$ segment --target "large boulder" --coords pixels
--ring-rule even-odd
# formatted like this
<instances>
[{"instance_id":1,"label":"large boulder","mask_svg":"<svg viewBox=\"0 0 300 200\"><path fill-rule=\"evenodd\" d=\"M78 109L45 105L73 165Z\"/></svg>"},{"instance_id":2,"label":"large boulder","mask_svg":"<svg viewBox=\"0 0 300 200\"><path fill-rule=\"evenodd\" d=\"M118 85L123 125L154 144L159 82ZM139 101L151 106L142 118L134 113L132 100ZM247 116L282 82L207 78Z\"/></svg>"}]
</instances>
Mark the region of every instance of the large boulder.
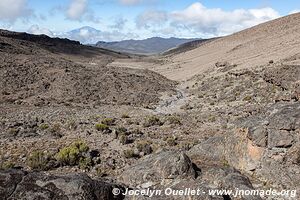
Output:
<instances>
[{"instance_id":1,"label":"large boulder","mask_svg":"<svg viewBox=\"0 0 300 200\"><path fill-rule=\"evenodd\" d=\"M289 91L291 95L290 97L298 101L300 100L300 65L280 65L275 67L273 67L265 71L264 75L263 76L264 80L268 82L276 85L282 88L282 90L287 90Z\"/></svg>"},{"instance_id":2,"label":"large boulder","mask_svg":"<svg viewBox=\"0 0 300 200\"><path fill-rule=\"evenodd\" d=\"M217 189L222 190L234 190L237 188L248 190L254 189L247 177L241 174L238 170L229 167L213 166L203 165L200 170L195 164L194 165L185 153L176 151L162 151L150 156L147 156L142 159L135 165L127 168L123 173L120 178L124 183L128 184L131 189L146 189L159 190L163 191L162 194L151 198L146 196L126 196L127 199L137 199L142 200L147 199L165 199L169 200L178 199L209 200L239 199L252 200L261 199L257 196L246 196L237 198L232 195L210 195L208 191ZM164 191L169 190L177 191L181 190L185 191L187 189L202 191L195 195L167 195Z\"/></svg>"},{"instance_id":3,"label":"large boulder","mask_svg":"<svg viewBox=\"0 0 300 200\"><path fill-rule=\"evenodd\" d=\"M117 196L113 195L112 190L115 188L120 188L122 191L122 187L118 185L98 180L94 180L84 174L73 174L64 176L60 176L48 175L44 173L38 172L32 172L28 173L20 170L12 169L13 170L1 171L0 174L0 197L4 199L13 200L34 200L38 199L45 200L70 200L68 199L77 200L102 200L125 199L121 196Z\"/></svg>"},{"instance_id":4,"label":"large boulder","mask_svg":"<svg viewBox=\"0 0 300 200\"><path fill-rule=\"evenodd\" d=\"M192 163L187 155L181 152L171 151L162 151L152 155L147 156L140 160L137 164L126 169L121 176L124 183L128 184L133 187L147 185L145 186L150 186L160 184L165 181L170 180L181 178L195 178L197 173L193 167Z\"/></svg>"}]
</instances>

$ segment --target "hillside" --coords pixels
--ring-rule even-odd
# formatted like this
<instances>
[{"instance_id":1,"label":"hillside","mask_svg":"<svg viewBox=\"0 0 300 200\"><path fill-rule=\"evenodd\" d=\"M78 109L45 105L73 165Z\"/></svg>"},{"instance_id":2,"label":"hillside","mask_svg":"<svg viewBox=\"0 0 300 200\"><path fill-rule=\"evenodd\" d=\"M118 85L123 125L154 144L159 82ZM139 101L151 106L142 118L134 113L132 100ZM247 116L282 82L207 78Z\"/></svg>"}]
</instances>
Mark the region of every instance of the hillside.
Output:
<instances>
[{"instance_id":1,"label":"hillside","mask_svg":"<svg viewBox=\"0 0 300 200\"><path fill-rule=\"evenodd\" d=\"M163 51L163 55L172 55L181 53L185 52L190 51L197 48L201 45L205 44L214 40L219 39L217 38L213 38L209 39L204 39L196 40L188 42L187 42L176 47L168 50L164 52Z\"/></svg>"},{"instance_id":2,"label":"hillside","mask_svg":"<svg viewBox=\"0 0 300 200\"><path fill-rule=\"evenodd\" d=\"M43 105L69 103L74 103L99 104L103 103L136 104L140 105L158 101L158 93L172 88L173 83L167 80L162 76L149 71L113 68L106 67L107 64L118 58L127 58L129 56L102 49L80 45L78 42L72 41L66 39L50 38L46 36L37 36L24 33L16 33L5 31L0 31L0 58L1 62L0 85L1 90L0 103L6 102L31 105ZM166 85L160 85L162 80ZM138 94L144 94L142 97Z\"/></svg>"},{"instance_id":3,"label":"hillside","mask_svg":"<svg viewBox=\"0 0 300 200\"><path fill-rule=\"evenodd\" d=\"M176 47L187 42L191 42L197 39L188 39L172 38L168 38L152 37L154 38L150 38L142 40L127 40L116 42L106 42L100 41L95 45L98 47L104 48L120 52L124 52L136 54L143 54L145 55L158 54L168 50Z\"/></svg>"},{"instance_id":4,"label":"hillside","mask_svg":"<svg viewBox=\"0 0 300 200\"><path fill-rule=\"evenodd\" d=\"M186 80L198 74L214 68L217 62L228 62L237 65L238 70L239 69L251 68L269 63L269 61L280 62L284 59L291 57L299 53L300 44L298 40L300 33L300 14L298 13L281 18L262 24L226 37L221 38L205 44L191 51L172 56L172 63L162 66L160 70L165 72L163 74L169 78L176 80ZM177 69L177 65L180 65L181 69Z\"/></svg>"}]
</instances>

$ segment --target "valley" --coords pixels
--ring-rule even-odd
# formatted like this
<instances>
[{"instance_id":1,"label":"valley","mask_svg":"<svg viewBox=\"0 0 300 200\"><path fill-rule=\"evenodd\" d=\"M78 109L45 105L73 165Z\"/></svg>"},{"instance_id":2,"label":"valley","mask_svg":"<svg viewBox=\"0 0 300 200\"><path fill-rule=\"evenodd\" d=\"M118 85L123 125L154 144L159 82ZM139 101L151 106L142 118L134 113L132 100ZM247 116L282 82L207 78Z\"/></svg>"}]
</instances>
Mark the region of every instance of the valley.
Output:
<instances>
[{"instance_id":1,"label":"valley","mask_svg":"<svg viewBox=\"0 0 300 200\"><path fill-rule=\"evenodd\" d=\"M299 198L281 195L266 197L252 195L237 197L230 195L209 195L208 191L213 189L228 190L242 189L247 190L287 190L300 191L300 39L300 13L286 16L227 36L193 44L184 45L160 55L143 56L130 53L120 53L105 49L88 46L72 41L0 30L0 157L0 199L60 199L152 199L146 196L130 197L112 193L113 189L162 189L170 188L174 189L195 188L205 192L189 198L203 200L222 200L295 199ZM154 199L184 199L183 197L165 196L158 196Z\"/></svg>"}]
</instances>

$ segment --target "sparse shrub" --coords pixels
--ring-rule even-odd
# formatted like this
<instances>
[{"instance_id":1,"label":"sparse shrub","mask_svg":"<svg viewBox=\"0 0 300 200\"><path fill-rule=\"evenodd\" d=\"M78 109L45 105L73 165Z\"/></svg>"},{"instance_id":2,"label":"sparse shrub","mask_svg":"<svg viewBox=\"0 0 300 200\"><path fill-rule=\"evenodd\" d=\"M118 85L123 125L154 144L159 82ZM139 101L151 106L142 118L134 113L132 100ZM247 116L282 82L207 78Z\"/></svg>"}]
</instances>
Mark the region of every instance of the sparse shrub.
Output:
<instances>
[{"instance_id":1,"label":"sparse shrub","mask_svg":"<svg viewBox=\"0 0 300 200\"><path fill-rule=\"evenodd\" d=\"M126 134L123 133L119 135L119 139L120 143L124 145L129 143L128 136L127 138Z\"/></svg>"},{"instance_id":2,"label":"sparse shrub","mask_svg":"<svg viewBox=\"0 0 300 200\"><path fill-rule=\"evenodd\" d=\"M131 158L135 157L135 154L133 149L126 149L128 150L124 150L123 153L125 158Z\"/></svg>"},{"instance_id":3,"label":"sparse shrub","mask_svg":"<svg viewBox=\"0 0 300 200\"><path fill-rule=\"evenodd\" d=\"M89 170L93 165L92 159L89 157L81 157L79 161L79 165L80 169L87 170Z\"/></svg>"},{"instance_id":4,"label":"sparse shrub","mask_svg":"<svg viewBox=\"0 0 300 200\"><path fill-rule=\"evenodd\" d=\"M12 136L16 136L18 132L18 129L14 128L9 128L8 130L8 134Z\"/></svg>"},{"instance_id":5,"label":"sparse shrub","mask_svg":"<svg viewBox=\"0 0 300 200\"><path fill-rule=\"evenodd\" d=\"M76 130L77 126L77 124L75 120L73 119L72 119L68 121L67 124L67 128L70 130Z\"/></svg>"},{"instance_id":6,"label":"sparse shrub","mask_svg":"<svg viewBox=\"0 0 300 200\"><path fill-rule=\"evenodd\" d=\"M49 128L49 125L45 123L42 124L38 127L42 130L45 130Z\"/></svg>"},{"instance_id":7,"label":"sparse shrub","mask_svg":"<svg viewBox=\"0 0 300 200\"><path fill-rule=\"evenodd\" d=\"M27 160L27 164L31 169L36 170L48 170L49 168L49 163L50 157L43 152L41 151L35 151L31 153Z\"/></svg>"},{"instance_id":8,"label":"sparse shrub","mask_svg":"<svg viewBox=\"0 0 300 200\"><path fill-rule=\"evenodd\" d=\"M176 146L177 144L176 138L172 137L168 137L166 140L167 145L172 146Z\"/></svg>"},{"instance_id":9,"label":"sparse shrub","mask_svg":"<svg viewBox=\"0 0 300 200\"><path fill-rule=\"evenodd\" d=\"M61 130L61 125L57 123L58 124L53 124L52 126L48 128L48 132L53 136L56 137L60 137L58 138L62 137Z\"/></svg>"},{"instance_id":10,"label":"sparse shrub","mask_svg":"<svg viewBox=\"0 0 300 200\"><path fill-rule=\"evenodd\" d=\"M137 128L133 130L132 129L131 134L136 135L143 135L144 133L138 128Z\"/></svg>"},{"instance_id":11,"label":"sparse shrub","mask_svg":"<svg viewBox=\"0 0 300 200\"><path fill-rule=\"evenodd\" d=\"M163 125L163 124L157 116L151 116L146 118L144 123L143 125L144 127L148 127L157 125L159 126Z\"/></svg>"},{"instance_id":12,"label":"sparse shrub","mask_svg":"<svg viewBox=\"0 0 300 200\"><path fill-rule=\"evenodd\" d=\"M125 133L127 132L127 129L124 127L120 127L116 128L116 130L118 134Z\"/></svg>"},{"instance_id":13,"label":"sparse shrub","mask_svg":"<svg viewBox=\"0 0 300 200\"><path fill-rule=\"evenodd\" d=\"M182 151L183 150L187 151L191 149L194 145L193 143L189 142L184 142L180 144L179 147Z\"/></svg>"},{"instance_id":14,"label":"sparse shrub","mask_svg":"<svg viewBox=\"0 0 300 200\"><path fill-rule=\"evenodd\" d=\"M169 116L167 119L167 122L168 120L169 124L172 124L181 125L181 121L179 117L177 116Z\"/></svg>"},{"instance_id":15,"label":"sparse shrub","mask_svg":"<svg viewBox=\"0 0 300 200\"><path fill-rule=\"evenodd\" d=\"M96 130L100 131L104 131L109 130L109 126L105 124L101 123L99 123L95 125Z\"/></svg>"},{"instance_id":16,"label":"sparse shrub","mask_svg":"<svg viewBox=\"0 0 300 200\"><path fill-rule=\"evenodd\" d=\"M131 125L135 123L132 119L128 119L127 121L126 119L126 123L127 125Z\"/></svg>"},{"instance_id":17,"label":"sparse shrub","mask_svg":"<svg viewBox=\"0 0 300 200\"><path fill-rule=\"evenodd\" d=\"M106 118L102 120L101 123L108 126L112 126L115 125L115 119L111 118Z\"/></svg>"},{"instance_id":18,"label":"sparse shrub","mask_svg":"<svg viewBox=\"0 0 300 200\"><path fill-rule=\"evenodd\" d=\"M81 141L77 141L62 149L56 154L56 158L58 162L62 165L69 165L71 166L78 165L80 160L84 158L84 154L88 152L89 148L85 142Z\"/></svg>"},{"instance_id":19,"label":"sparse shrub","mask_svg":"<svg viewBox=\"0 0 300 200\"><path fill-rule=\"evenodd\" d=\"M10 169L16 166L15 165L13 162L9 161L5 161L1 163L0 164L0 170L5 170Z\"/></svg>"},{"instance_id":20,"label":"sparse shrub","mask_svg":"<svg viewBox=\"0 0 300 200\"><path fill-rule=\"evenodd\" d=\"M243 101L248 101L248 102L252 100L252 97L251 96L247 96L243 98Z\"/></svg>"},{"instance_id":21,"label":"sparse shrub","mask_svg":"<svg viewBox=\"0 0 300 200\"><path fill-rule=\"evenodd\" d=\"M137 141L136 148L137 148L139 152L144 152L145 155L151 154L153 151L152 147L151 146L151 142L149 141L139 141L138 143Z\"/></svg>"},{"instance_id":22,"label":"sparse shrub","mask_svg":"<svg viewBox=\"0 0 300 200\"><path fill-rule=\"evenodd\" d=\"M102 177L104 177L108 175L110 171L110 169L100 167L99 165L96 169L96 172L97 176Z\"/></svg>"},{"instance_id":23,"label":"sparse shrub","mask_svg":"<svg viewBox=\"0 0 300 200\"><path fill-rule=\"evenodd\" d=\"M208 119L209 122L215 122L216 121L216 117L214 116L210 116Z\"/></svg>"},{"instance_id":24,"label":"sparse shrub","mask_svg":"<svg viewBox=\"0 0 300 200\"><path fill-rule=\"evenodd\" d=\"M227 168L231 166L230 165L228 161L224 158L223 160L222 158L222 165Z\"/></svg>"}]
</instances>

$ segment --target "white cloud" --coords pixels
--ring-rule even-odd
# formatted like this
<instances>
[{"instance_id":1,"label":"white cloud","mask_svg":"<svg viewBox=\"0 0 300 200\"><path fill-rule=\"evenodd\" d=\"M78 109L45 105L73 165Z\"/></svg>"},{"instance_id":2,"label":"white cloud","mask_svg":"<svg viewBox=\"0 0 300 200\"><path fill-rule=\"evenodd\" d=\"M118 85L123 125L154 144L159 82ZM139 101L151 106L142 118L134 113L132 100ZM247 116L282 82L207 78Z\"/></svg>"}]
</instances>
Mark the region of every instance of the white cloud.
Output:
<instances>
[{"instance_id":1,"label":"white cloud","mask_svg":"<svg viewBox=\"0 0 300 200\"><path fill-rule=\"evenodd\" d=\"M187 8L181 11L175 11L170 14L170 18L172 26L184 27L202 34L203 35L210 35L217 36L229 34L261 23L270 20L280 17L277 11L271 8L251 9L247 10L243 9L238 9L231 11L225 11L219 8L207 8L198 2L193 4Z\"/></svg>"},{"instance_id":2,"label":"white cloud","mask_svg":"<svg viewBox=\"0 0 300 200\"><path fill-rule=\"evenodd\" d=\"M300 12L300 9L297 9L290 11L289 14L295 14Z\"/></svg>"},{"instance_id":3,"label":"white cloud","mask_svg":"<svg viewBox=\"0 0 300 200\"><path fill-rule=\"evenodd\" d=\"M120 16L117 17L113 19L114 23L108 27L110 27L110 28L119 30L123 30L127 22L127 19L124 18Z\"/></svg>"},{"instance_id":4,"label":"white cloud","mask_svg":"<svg viewBox=\"0 0 300 200\"><path fill-rule=\"evenodd\" d=\"M53 32L46 28L42 28L37 25L32 25L28 30L27 32L33 34L37 35L41 35L42 34L47 35L51 37L55 36L54 35Z\"/></svg>"},{"instance_id":5,"label":"white cloud","mask_svg":"<svg viewBox=\"0 0 300 200\"><path fill-rule=\"evenodd\" d=\"M156 26L160 26L164 24L168 19L168 15L166 12L162 11L146 11L136 17L136 26L139 28L144 28L148 29L148 28Z\"/></svg>"},{"instance_id":6,"label":"white cloud","mask_svg":"<svg viewBox=\"0 0 300 200\"><path fill-rule=\"evenodd\" d=\"M119 2L120 3L126 6L133 6L143 4L152 5L157 3L158 2L160 1L158 0L118 0Z\"/></svg>"},{"instance_id":7,"label":"white cloud","mask_svg":"<svg viewBox=\"0 0 300 200\"><path fill-rule=\"evenodd\" d=\"M27 0L0 0L0 20L9 21L9 22L13 22L20 17L27 17L31 15L32 15L32 10L30 10L27 6Z\"/></svg>"},{"instance_id":8,"label":"white cloud","mask_svg":"<svg viewBox=\"0 0 300 200\"><path fill-rule=\"evenodd\" d=\"M138 4L142 2L142 0L119 0L120 2L121 3L125 5L134 5Z\"/></svg>"},{"instance_id":9,"label":"white cloud","mask_svg":"<svg viewBox=\"0 0 300 200\"><path fill-rule=\"evenodd\" d=\"M100 18L96 16L93 10L88 8L88 0L71 0L70 6L69 4L67 8L65 7L59 6L52 9L50 12L51 15L55 15L55 12L58 11L65 10L65 14L67 18L67 19L76 21L80 21L80 22L84 21L96 23L100 23Z\"/></svg>"},{"instance_id":10,"label":"white cloud","mask_svg":"<svg viewBox=\"0 0 300 200\"><path fill-rule=\"evenodd\" d=\"M68 38L72 40L80 41L81 43L88 44L94 44L98 42L99 41L113 41L127 39L133 38L137 38L137 35L135 35L129 32L121 32L117 30L109 31L103 31L87 26L64 33L58 34L55 35L62 38Z\"/></svg>"},{"instance_id":11,"label":"white cloud","mask_svg":"<svg viewBox=\"0 0 300 200\"><path fill-rule=\"evenodd\" d=\"M87 0L72 0L72 1L67 10L67 12L66 14L69 19L74 20L80 20L86 12L87 10Z\"/></svg>"}]
</instances>

